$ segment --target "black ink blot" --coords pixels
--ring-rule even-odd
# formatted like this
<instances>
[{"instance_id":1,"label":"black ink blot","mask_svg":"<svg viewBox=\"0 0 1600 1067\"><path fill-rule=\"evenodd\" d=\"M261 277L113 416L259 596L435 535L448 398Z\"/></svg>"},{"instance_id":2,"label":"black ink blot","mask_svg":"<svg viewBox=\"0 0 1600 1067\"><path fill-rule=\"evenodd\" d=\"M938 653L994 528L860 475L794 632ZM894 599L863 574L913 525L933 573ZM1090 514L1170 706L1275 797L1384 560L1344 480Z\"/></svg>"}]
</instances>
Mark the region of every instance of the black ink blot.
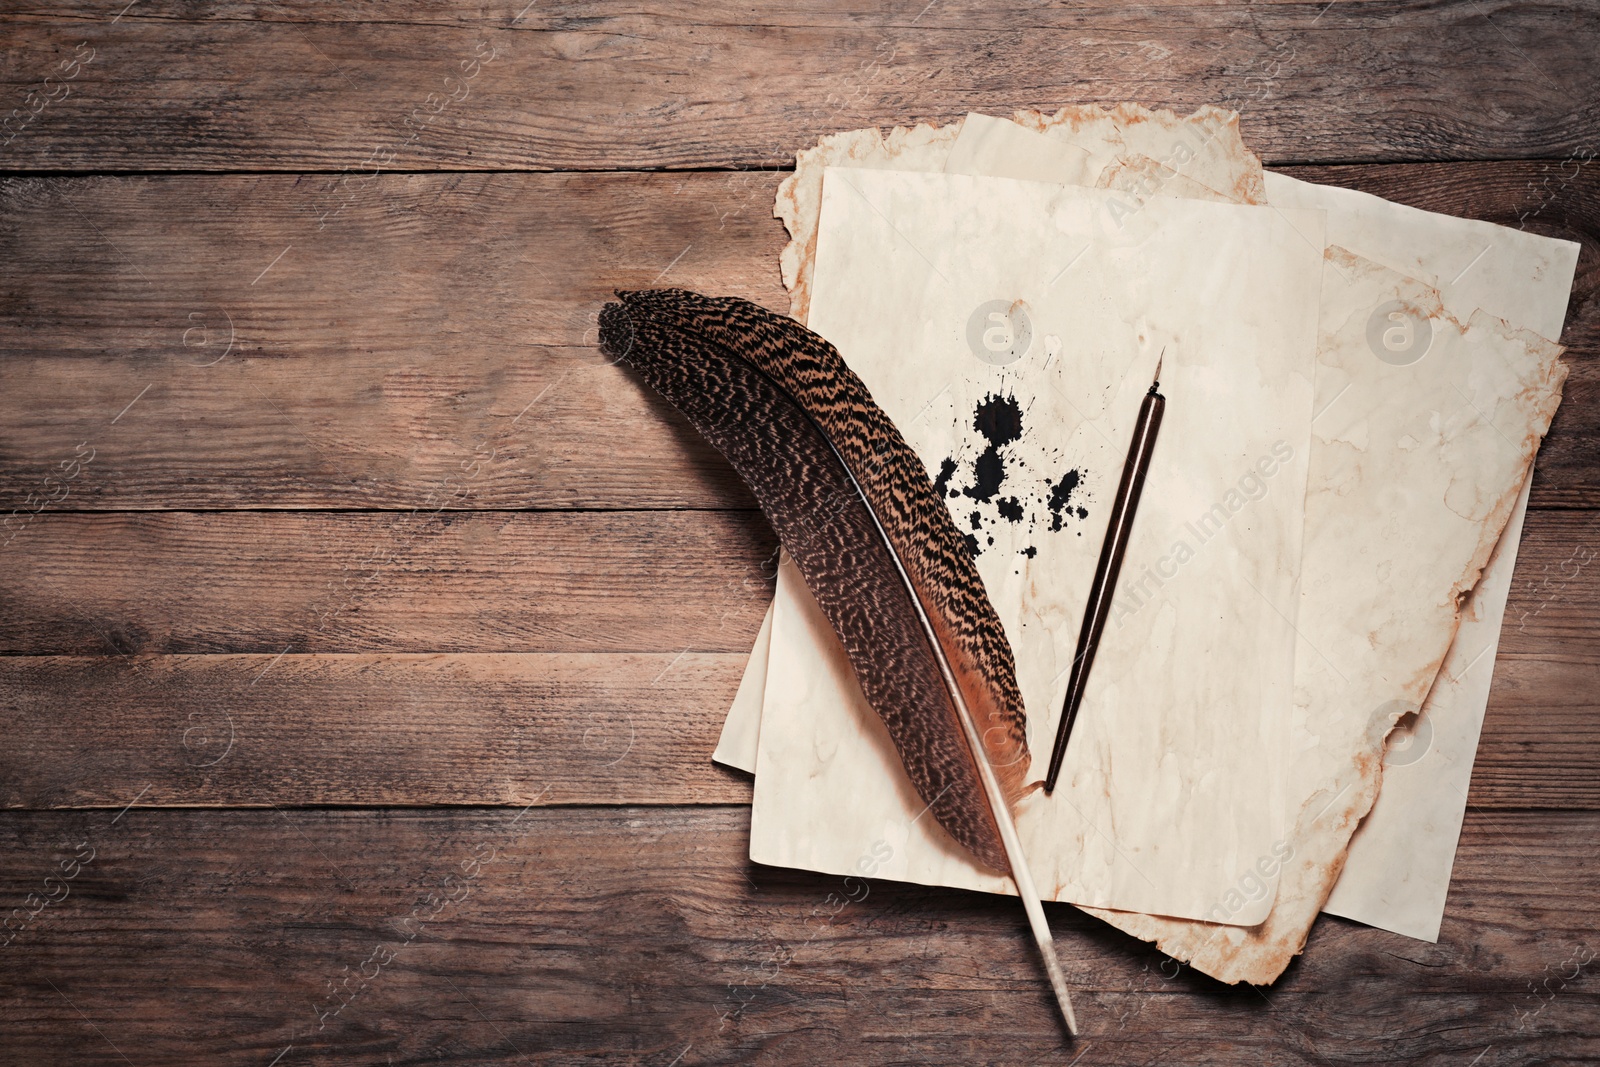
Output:
<instances>
[{"instance_id":1,"label":"black ink blot","mask_svg":"<svg viewBox=\"0 0 1600 1067\"><path fill-rule=\"evenodd\" d=\"M1081 479L1080 471L1074 469L1067 472L1051 489L1051 494L1048 506L1052 514L1051 531L1058 531L1063 528L1064 518L1063 513L1071 502L1073 493L1077 490ZM1086 516L1086 511L1078 507L1077 513L1080 520Z\"/></svg>"},{"instance_id":2,"label":"black ink blot","mask_svg":"<svg viewBox=\"0 0 1600 1067\"><path fill-rule=\"evenodd\" d=\"M932 486L942 499L969 499L975 507L967 513L967 523L977 536L965 535L965 542L974 559L995 542L993 530L1001 522L1026 526L1030 534L1039 529L1048 513L1051 531L1061 531L1071 519L1084 520L1089 512L1081 503L1084 493L1079 469L1069 470L1056 481L1031 470L1027 462L1010 447L1025 438L1024 410L1013 395L988 394L976 405L971 424L984 441L982 451L963 462L958 455L943 459ZM1032 544L1023 551L1031 559L1037 552ZM1008 495L1000 496L1002 486L1011 487ZM1059 449L1050 448L1051 455L1059 455Z\"/></svg>"},{"instance_id":3,"label":"black ink blot","mask_svg":"<svg viewBox=\"0 0 1600 1067\"><path fill-rule=\"evenodd\" d=\"M989 395L980 403L975 413L974 426L995 448L1020 440L1022 433L1022 410L1014 397Z\"/></svg>"},{"instance_id":4,"label":"black ink blot","mask_svg":"<svg viewBox=\"0 0 1600 1067\"><path fill-rule=\"evenodd\" d=\"M1014 397L989 395L976 408L973 427L988 440L988 446L975 462L974 469L975 477L974 484L964 491L967 496L983 502L992 501L1005 477L1005 463L999 449L1020 439L1022 434L1022 410Z\"/></svg>"}]
</instances>

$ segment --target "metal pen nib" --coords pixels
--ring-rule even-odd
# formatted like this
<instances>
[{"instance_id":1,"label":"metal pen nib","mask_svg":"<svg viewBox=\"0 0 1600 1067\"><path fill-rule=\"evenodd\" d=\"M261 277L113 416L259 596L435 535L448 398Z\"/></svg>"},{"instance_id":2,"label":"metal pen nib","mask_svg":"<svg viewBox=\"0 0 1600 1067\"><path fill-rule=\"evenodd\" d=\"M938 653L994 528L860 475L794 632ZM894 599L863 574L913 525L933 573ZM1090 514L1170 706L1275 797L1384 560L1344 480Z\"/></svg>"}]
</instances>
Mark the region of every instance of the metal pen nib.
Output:
<instances>
[{"instance_id":1,"label":"metal pen nib","mask_svg":"<svg viewBox=\"0 0 1600 1067\"><path fill-rule=\"evenodd\" d=\"M1052 792L1059 777L1067 743L1079 709L1088 677L1109 611L1166 401L1159 391L1159 377L1164 358L1164 347L1159 357L1151 387L1142 402L1089 595L1073 661L1067 691L1044 786L1046 793Z\"/></svg>"}]
</instances>

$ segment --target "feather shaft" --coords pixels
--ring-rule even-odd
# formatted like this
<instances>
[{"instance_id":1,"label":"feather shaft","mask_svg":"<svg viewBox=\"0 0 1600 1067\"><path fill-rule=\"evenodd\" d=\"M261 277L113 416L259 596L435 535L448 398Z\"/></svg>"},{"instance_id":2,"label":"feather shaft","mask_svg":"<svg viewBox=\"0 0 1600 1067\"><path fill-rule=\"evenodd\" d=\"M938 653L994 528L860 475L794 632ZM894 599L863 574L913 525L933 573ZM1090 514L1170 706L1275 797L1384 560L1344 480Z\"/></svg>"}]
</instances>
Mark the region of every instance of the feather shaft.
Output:
<instances>
[{"instance_id":1,"label":"feather shaft","mask_svg":"<svg viewBox=\"0 0 1600 1067\"><path fill-rule=\"evenodd\" d=\"M1078 1030L1074 1011L1046 917L1011 814L1009 802L990 762L984 755L985 747L926 609L915 594L915 587L898 552L858 482L851 476L851 480L884 540L906 587L913 594L909 597L943 675L970 749L974 753L980 779L996 820L997 828L1009 865L1009 873L1017 889L1064 1021L1070 1034L1077 1036Z\"/></svg>"},{"instance_id":2,"label":"feather shaft","mask_svg":"<svg viewBox=\"0 0 1600 1067\"><path fill-rule=\"evenodd\" d=\"M825 340L791 318L770 313L746 301L712 298L682 290L657 290L627 295L633 307L664 327L703 343L714 343L750 362L792 396L815 420L859 479L864 496L880 514L891 537L911 549L904 560L919 598L931 607L930 616L955 675L1010 804L1024 796L1030 763L1023 706L1010 645L989 600L965 540L951 520L946 503L933 488L923 464L861 382ZM936 804L935 817L949 828L954 820ZM952 830L970 849L975 843Z\"/></svg>"},{"instance_id":3,"label":"feather shaft","mask_svg":"<svg viewBox=\"0 0 1600 1067\"><path fill-rule=\"evenodd\" d=\"M619 294L601 314L601 346L634 369L719 449L750 487L840 639L868 701L885 722L908 776L940 824L983 865L1009 874L1017 887L1068 1029L1076 1034L1076 1021L1046 920L1011 817L1029 761L1009 644L944 504L933 491L924 466L830 344L801 326L742 300L708 298L676 289Z\"/></svg>"}]
</instances>

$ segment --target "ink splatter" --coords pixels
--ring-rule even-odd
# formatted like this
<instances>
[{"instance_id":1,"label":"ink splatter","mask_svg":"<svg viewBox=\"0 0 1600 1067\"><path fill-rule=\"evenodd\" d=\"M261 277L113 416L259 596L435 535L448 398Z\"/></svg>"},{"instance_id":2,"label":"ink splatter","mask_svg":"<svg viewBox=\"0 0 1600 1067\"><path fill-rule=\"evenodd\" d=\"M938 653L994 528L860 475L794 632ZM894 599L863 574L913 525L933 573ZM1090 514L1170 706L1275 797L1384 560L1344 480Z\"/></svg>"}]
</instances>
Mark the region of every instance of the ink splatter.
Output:
<instances>
[{"instance_id":1,"label":"ink splatter","mask_svg":"<svg viewBox=\"0 0 1600 1067\"><path fill-rule=\"evenodd\" d=\"M1017 446L1026 440L1025 411L1014 396L1001 393L985 395L974 409L970 427L977 432L980 451L966 459L960 452L941 461L933 486L941 499L971 501L971 509L961 509L972 532L964 536L967 547L975 558L995 543L994 531L1001 522L1026 527L1030 536L1045 529L1056 533L1087 517L1080 469L1042 473L1033 469ZM1038 546L1030 544L1021 550L1024 557L1035 558Z\"/></svg>"},{"instance_id":2,"label":"ink splatter","mask_svg":"<svg viewBox=\"0 0 1600 1067\"><path fill-rule=\"evenodd\" d=\"M1000 451L1003 447L1019 440L1022 434L1022 411L1014 397L989 395L976 408L973 427L988 440L988 446L974 462L974 484L963 491L970 498L985 502L993 500L1005 478L1005 461Z\"/></svg>"},{"instance_id":3,"label":"ink splatter","mask_svg":"<svg viewBox=\"0 0 1600 1067\"><path fill-rule=\"evenodd\" d=\"M1080 485L1080 474L1076 469L1067 472L1056 484L1052 486L1048 506L1052 516L1051 531L1059 531L1063 526L1065 512L1068 516L1083 510L1079 508L1069 508L1073 494Z\"/></svg>"},{"instance_id":4,"label":"ink splatter","mask_svg":"<svg viewBox=\"0 0 1600 1067\"><path fill-rule=\"evenodd\" d=\"M989 395L981 402L975 412L974 427L988 439L992 448L998 448L1021 439L1023 424L1023 414L1015 398L1011 396L999 396Z\"/></svg>"}]
</instances>

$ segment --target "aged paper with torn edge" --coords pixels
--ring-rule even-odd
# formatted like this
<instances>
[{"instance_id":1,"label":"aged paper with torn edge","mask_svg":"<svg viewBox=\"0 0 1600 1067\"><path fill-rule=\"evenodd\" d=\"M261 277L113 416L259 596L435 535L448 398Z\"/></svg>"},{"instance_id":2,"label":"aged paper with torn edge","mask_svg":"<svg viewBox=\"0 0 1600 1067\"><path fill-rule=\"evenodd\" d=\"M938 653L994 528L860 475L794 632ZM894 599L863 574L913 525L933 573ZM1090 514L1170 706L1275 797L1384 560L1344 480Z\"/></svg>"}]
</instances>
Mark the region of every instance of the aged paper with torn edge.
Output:
<instances>
[{"instance_id":1,"label":"aged paper with torn edge","mask_svg":"<svg viewBox=\"0 0 1600 1067\"><path fill-rule=\"evenodd\" d=\"M1452 651L1453 668L1440 676L1423 714L1438 738L1432 764L1419 771L1403 770L1411 763L1397 758L1396 800L1387 817L1371 820L1354 848L1355 863L1336 886L1328 909L1416 936L1436 938L1462 813L1473 748L1489 689L1489 663L1474 676L1467 669L1494 647L1526 498L1524 493L1497 570L1485 573L1467 635ZM1348 242L1388 264L1408 268L1444 289L1457 316L1465 320L1480 306L1514 320L1514 325L1536 324L1547 336L1557 336L1576 260L1577 246L1486 224L1421 212L1353 191L1317 187L1278 175L1268 175L1265 188L1277 191L1276 204L1324 208L1330 212L1330 243ZM1010 167L1030 157L1045 165L1058 153L1017 141L1018 128L999 119L987 122L1011 132L1006 155ZM956 161L975 126L971 117L950 156ZM1302 743L1313 734L1302 721L1297 727ZM1297 781L1316 760L1301 759ZM1174 182L1159 192L1180 194ZM1396 700L1402 711L1416 711Z\"/></svg>"},{"instance_id":2,"label":"aged paper with torn edge","mask_svg":"<svg viewBox=\"0 0 1600 1067\"><path fill-rule=\"evenodd\" d=\"M712 757L715 762L754 774L770 643L774 607L769 603L760 625L738 687Z\"/></svg>"},{"instance_id":3,"label":"aged paper with torn edge","mask_svg":"<svg viewBox=\"0 0 1600 1067\"><path fill-rule=\"evenodd\" d=\"M1321 266L1322 214L1155 197L1133 212L1117 214L1126 199L1109 191L966 175L830 168L824 184L810 325L836 345L947 491L1018 659L1018 680L1037 736L1049 737L1059 713L1076 629L1136 414L1159 359L1167 407L1161 464L1151 470L1125 565L1156 598L1106 633L1058 790L1022 800L1016 822L1044 897L1200 918L1281 838L1295 637L1285 606L1295 600ZM878 877L1003 892L1005 880L978 870L927 820L829 628L791 572L781 574L772 623L752 816L751 859L846 875L882 841L891 853L875 865ZM1023 317L1008 357L991 363L977 338L984 328L1001 330L1007 313ZM1229 918L1259 923L1272 904L1265 891ZM1154 594L1176 575L1192 593L1180 599ZM1208 286L1186 284L1198 268L1211 271ZM988 439L975 447L969 425Z\"/></svg>"},{"instance_id":4,"label":"aged paper with torn edge","mask_svg":"<svg viewBox=\"0 0 1600 1067\"><path fill-rule=\"evenodd\" d=\"M1181 185L1191 183L1213 192L1216 198L1238 203L1265 203L1259 159L1245 148L1239 134L1237 113L1206 105L1185 118L1124 103L1109 112L1095 105L1064 107L1052 115L1018 110L1013 120L1099 162L1092 182L1074 183L1129 190L1163 190L1175 180ZM795 173L779 185L774 212L792 234L780 257L782 280L791 295L791 314L802 323L807 322L823 171L828 165L916 171L942 171L966 120L943 126L896 127L886 134L873 127L824 136L815 147L798 152Z\"/></svg>"},{"instance_id":5,"label":"aged paper with torn edge","mask_svg":"<svg viewBox=\"0 0 1600 1067\"><path fill-rule=\"evenodd\" d=\"M1530 486L1525 482L1513 515L1465 609L1460 629L1423 708L1390 737L1379 798L1352 839L1343 870L1322 910L1432 942L1438 937L1480 729L1489 698L1496 647L1510 587ZM1552 341L1560 336L1577 262L1579 245L1475 220L1460 219L1397 204L1353 190L1313 185L1279 174L1266 175L1266 192L1278 206L1323 207L1329 215L1329 242L1434 286L1450 315L1465 322L1477 309Z\"/></svg>"},{"instance_id":6,"label":"aged paper with torn edge","mask_svg":"<svg viewBox=\"0 0 1600 1067\"><path fill-rule=\"evenodd\" d=\"M1558 346L1477 310L1466 323L1447 312L1433 288L1333 246L1326 252L1317 392L1321 408L1314 423L1296 664L1297 751L1290 781L1303 787L1277 900L1267 921L1253 928L1180 922L1164 917L1088 910L1224 981L1272 982L1302 948L1311 924L1338 876L1350 836L1377 796L1385 738L1400 714L1423 704L1456 631L1459 603L1476 584L1525 484L1535 452L1558 403L1565 372Z\"/></svg>"},{"instance_id":7,"label":"aged paper with torn edge","mask_svg":"<svg viewBox=\"0 0 1600 1067\"><path fill-rule=\"evenodd\" d=\"M1512 317L1513 310L1523 314L1517 325L1530 324L1539 327L1539 332L1553 336L1558 334L1575 259L1576 246L1521 234L1499 227L1436 216L1427 216L1458 227L1455 235L1459 236L1460 228L1483 227L1491 238L1478 247L1478 255L1467 262L1470 267L1499 240L1502 244L1507 236L1514 242L1519 239L1544 243L1543 258L1553 262L1556 269L1547 271L1536 256L1524 248L1512 247L1510 259L1512 275L1508 280L1504 271L1475 272L1464 285L1459 278L1467 271L1455 272L1448 247L1442 247L1438 233L1422 235L1433 239L1431 244L1416 240L1416 225L1406 226L1407 218L1396 219L1385 215L1409 213L1414 219L1428 214L1343 190L1326 190L1331 196L1364 199L1366 211L1345 211L1346 217L1368 222L1367 232L1340 234L1367 251L1387 253L1382 257L1392 264L1404 251L1419 258L1413 265L1400 260L1398 265L1409 265L1431 280L1438 278L1439 269L1450 263L1452 285L1445 291L1450 295L1461 294L1461 300L1475 299L1505 317ZM1509 585L1510 565L1514 559L1516 532L1514 528L1508 535L1509 552L1504 545L1495 558L1498 569L1493 568L1485 574L1483 584L1475 599L1474 610L1488 613L1476 621L1470 620L1463 630L1462 643L1450 650L1452 663L1440 678L1422 718L1436 717L1434 707L1464 685L1473 684L1475 691L1451 702L1455 705L1465 701L1469 706L1464 720L1471 735L1466 738L1464 752L1457 741L1453 751L1455 761L1465 764L1465 771L1458 770L1454 780L1460 793L1459 804L1464 805L1464 791L1482 705L1486 701L1489 673L1487 664L1479 665L1475 675L1466 669L1484 658L1482 653L1493 648L1494 636L1503 607L1503 590L1498 605L1482 606L1483 598L1495 596L1493 587ZM1436 898L1437 904L1420 904L1420 917L1392 918L1388 909L1395 905L1394 894L1369 893L1369 906L1379 906L1377 914L1355 915L1380 925L1397 926L1414 936L1433 936L1437 929L1437 916L1442 907L1444 892L1448 882L1449 862L1459 824L1459 806L1451 826L1447 832L1442 862L1438 857L1425 870L1433 875L1434 886L1430 895ZM1402 830L1384 835L1388 840L1387 850L1376 854L1380 857L1367 867L1379 876L1371 881L1382 883L1382 872L1393 871L1393 858L1416 851L1411 845L1418 836L1414 830L1408 834ZM1380 801L1380 808L1369 821L1368 834L1380 827L1406 828L1416 825L1406 820L1404 811L1396 810L1394 816L1385 821L1379 818L1383 813ZM719 759L752 768L754 753L746 746L743 751L729 750L724 746L719 751ZM1372 246L1375 240L1382 244L1382 234L1399 235L1400 251ZM1476 643L1466 640L1474 627L1480 630L1489 627L1486 643L1480 637ZM1439 836L1436 832L1430 840L1434 845L1430 852L1437 857L1440 852L1437 842ZM754 659L759 665L765 651L758 643ZM1362 839L1359 835L1354 852L1356 860L1360 860ZM1293 182L1272 174L1267 181ZM1330 910L1339 910L1336 893L1334 902L1330 902ZM1279 953L1285 964L1292 950ZM877 131L861 131L877 140ZM1447 304L1455 305L1462 301L1446 299ZM1521 508L1519 504L1515 517L1520 522ZM1419 794L1434 796L1437 804L1438 792ZM1500 262L1498 255L1491 258L1491 264ZM1531 261L1536 268L1530 272L1527 265ZM1450 803L1447 799L1442 806L1448 810ZM1474 281L1479 283L1475 291L1471 288ZM1457 314L1464 316L1468 313L1461 309ZM1452 736L1460 731L1452 727ZM1308 191L1319 187L1304 186ZM1536 290L1529 296L1530 285ZM759 705L752 709L759 715ZM1176 932L1169 928L1166 932L1170 935ZM1535 310L1529 313L1530 301ZM1542 287L1534 285L1543 279ZM1377 216L1368 220L1363 216ZM1351 882L1348 873L1345 882Z\"/></svg>"},{"instance_id":8,"label":"aged paper with torn edge","mask_svg":"<svg viewBox=\"0 0 1600 1067\"><path fill-rule=\"evenodd\" d=\"M1164 193L1177 174L1159 169L1159 161L1183 154L1182 145L1193 154L1184 164L1183 188L1199 197L1239 203L1265 203L1260 162L1241 142L1237 114L1208 105L1185 117L1124 103L1108 113L1097 105L1067 106L1052 114L1026 110L1014 111L1011 123L976 114L943 127L897 127L885 134L875 127L837 133L798 153L796 171L780 185L774 210L792 235L781 256L782 279L791 294L791 314L806 322L823 170L828 165L931 171L943 171L967 119L978 119L988 144L975 140L952 172L971 173L962 166L982 148L999 158L1014 159L1036 151L1036 144L1015 145L1016 128L1043 133L1059 148L1052 162L1073 166L1077 184L1145 188L1155 174L1155 191ZM753 773L773 611L768 607L714 755L717 762ZM1044 166L1024 161L1032 170L998 175L1066 183L1066 177L1046 177Z\"/></svg>"}]
</instances>

